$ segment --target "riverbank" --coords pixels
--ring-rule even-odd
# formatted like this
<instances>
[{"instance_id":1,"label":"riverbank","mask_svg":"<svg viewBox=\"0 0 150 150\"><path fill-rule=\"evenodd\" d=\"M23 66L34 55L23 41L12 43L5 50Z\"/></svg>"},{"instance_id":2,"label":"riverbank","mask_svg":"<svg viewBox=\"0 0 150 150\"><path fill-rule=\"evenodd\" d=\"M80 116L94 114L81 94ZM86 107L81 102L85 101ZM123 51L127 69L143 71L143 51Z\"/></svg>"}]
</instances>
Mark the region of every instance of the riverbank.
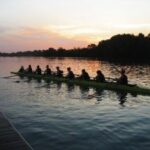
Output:
<instances>
[{"instance_id":1,"label":"riverbank","mask_svg":"<svg viewBox=\"0 0 150 150\"><path fill-rule=\"evenodd\" d=\"M29 56L36 57L57 57L61 58L62 57L87 58L98 59L107 61L111 62L126 63L133 64L133 63L137 64L141 63L150 64L150 35L146 36L143 35L145 34L140 33L140 34L136 36L131 34L128 34L116 35L107 40L100 41L97 45L95 44L91 44L84 48L78 48L68 49L60 48L56 49L51 47L47 49L43 50L20 51L16 52L8 53L2 52L1 51L0 56L7 57L17 56L18 57L24 56L29 57Z\"/></svg>"}]
</instances>

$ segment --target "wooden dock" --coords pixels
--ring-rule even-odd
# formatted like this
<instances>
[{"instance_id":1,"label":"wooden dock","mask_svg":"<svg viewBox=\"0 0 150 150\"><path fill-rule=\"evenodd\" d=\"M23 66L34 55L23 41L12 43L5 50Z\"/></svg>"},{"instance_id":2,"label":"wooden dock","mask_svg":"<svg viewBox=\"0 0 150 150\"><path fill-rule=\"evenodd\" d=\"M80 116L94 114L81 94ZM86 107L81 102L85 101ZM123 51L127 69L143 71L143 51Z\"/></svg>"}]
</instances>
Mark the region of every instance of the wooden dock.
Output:
<instances>
[{"instance_id":1,"label":"wooden dock","mask_svg":"<svg viewBox=\"0 0 150 150\"><path fill-rule=\"evenodd\" d=\"M18 132L14 127L1 112L0 115L0 150L34 150L31 147L25 140Z\"/></svg>"}]
</instances>

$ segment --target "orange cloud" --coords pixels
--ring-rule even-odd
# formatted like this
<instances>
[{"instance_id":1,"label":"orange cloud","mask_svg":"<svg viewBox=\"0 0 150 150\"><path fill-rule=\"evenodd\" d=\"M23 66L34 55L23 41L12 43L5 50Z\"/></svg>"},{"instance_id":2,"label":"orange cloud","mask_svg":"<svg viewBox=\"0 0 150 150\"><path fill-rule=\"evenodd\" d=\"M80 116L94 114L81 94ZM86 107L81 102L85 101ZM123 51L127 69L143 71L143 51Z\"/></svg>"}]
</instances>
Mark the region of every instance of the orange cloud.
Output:
<instances>
[{"instance_id":1,"label":"orange cloud","mask_svg":"<svg viewBox=\"0 0 150 150\"><path fill-rule=\"evenodd\" d=\"M88 41L87 43L86 40L77 39L73 38L69 38L66 36L64 36L56 32L45 29L39 28L38 29L36 28L22 27L24 28L19 28L18 30L10 31L12 32L7 31L7 34L2 34L0 37L0 51L18 51L29 50L42 49L46 49L50 47L58 48L59 47L69 48L78 47L83 47L88 45Z\"/></svg>"}]
</instances>

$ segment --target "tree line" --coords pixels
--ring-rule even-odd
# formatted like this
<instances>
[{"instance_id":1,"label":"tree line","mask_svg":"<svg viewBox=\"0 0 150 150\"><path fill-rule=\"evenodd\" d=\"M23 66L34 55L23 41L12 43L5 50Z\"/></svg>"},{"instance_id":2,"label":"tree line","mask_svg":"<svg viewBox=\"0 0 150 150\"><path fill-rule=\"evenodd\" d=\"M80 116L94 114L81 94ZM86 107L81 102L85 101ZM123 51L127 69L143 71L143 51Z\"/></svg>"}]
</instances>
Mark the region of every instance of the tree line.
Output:
<instances>
[{"instance_id":1,"label":"tree line","mask_svg":"<svg viewBox=\"0 0 150 150\"><path fill-rule=\"evenodd\" d=\"M97 45L95 44L91 44L84 48L78 48L68 49L60 48L56 49L52 48L48 48L47 50L42 50L26 51L22 52L22 51L11 53L0 53L0 56L34 56L53 57L89 57L101 59L109 61L120 61L145 62L150 62L150 35L149 33L146 37L143 33L139 33L139 35L127 34L119 34L114 36L109 39L100 41Z\"/></svg>"}]
</instances>

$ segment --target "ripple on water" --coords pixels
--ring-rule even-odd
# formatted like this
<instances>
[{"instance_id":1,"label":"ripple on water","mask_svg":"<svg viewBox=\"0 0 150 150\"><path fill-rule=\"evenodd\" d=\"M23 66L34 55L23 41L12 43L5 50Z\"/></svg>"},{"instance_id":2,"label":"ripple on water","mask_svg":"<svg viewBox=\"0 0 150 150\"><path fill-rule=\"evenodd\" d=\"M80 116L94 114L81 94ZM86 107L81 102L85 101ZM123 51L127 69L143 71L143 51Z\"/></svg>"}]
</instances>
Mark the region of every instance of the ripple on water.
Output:
<instances>
[{"instance_id":1,"label":"ripple on water","mask_svg":"<svg viewBox=\"0 0 150 150\"><path fill-rule=\"evenodd\" d=\"M149 97L145 96L126 94L118 93L110 91L76 86L51 82L45 86L45 81L37 82L35 79L30 81L26 79L20 80L17 76L13 79L8 80L0 78L0 108L8 117L15 126L32 146L36 150L63 150L61 149L70 150L113 150L149 150L150 146L150 130L149 126L150 122L150 104ZM94 76L97 69L101 68L107 76L116 76L111 70L114 64L110 64L106 62L101 62L97 60L71 59L22 58L7 58L2 60L0 68L3 72L0 72L0 76L4 76L9 75L9 70L17 70L21 63L26 66L30 63L34 67L40 63L43 69L47 63L54 69L58 65L64 70L70 65L74 71L78 74L83 67L88 70L91 76ZM142 66L142 74L138 75L141 69L141 66L134 66L132 73L129 74L129 77L133 83L141 84L143 86L150 86L150 77L147 71L150 67L148 66ZM96 94L92 99L87 96L91 94ZM8 68L4 70L3 68ZM14 82L18 80L19 82Z\"/></svg>"}]
</instances>

